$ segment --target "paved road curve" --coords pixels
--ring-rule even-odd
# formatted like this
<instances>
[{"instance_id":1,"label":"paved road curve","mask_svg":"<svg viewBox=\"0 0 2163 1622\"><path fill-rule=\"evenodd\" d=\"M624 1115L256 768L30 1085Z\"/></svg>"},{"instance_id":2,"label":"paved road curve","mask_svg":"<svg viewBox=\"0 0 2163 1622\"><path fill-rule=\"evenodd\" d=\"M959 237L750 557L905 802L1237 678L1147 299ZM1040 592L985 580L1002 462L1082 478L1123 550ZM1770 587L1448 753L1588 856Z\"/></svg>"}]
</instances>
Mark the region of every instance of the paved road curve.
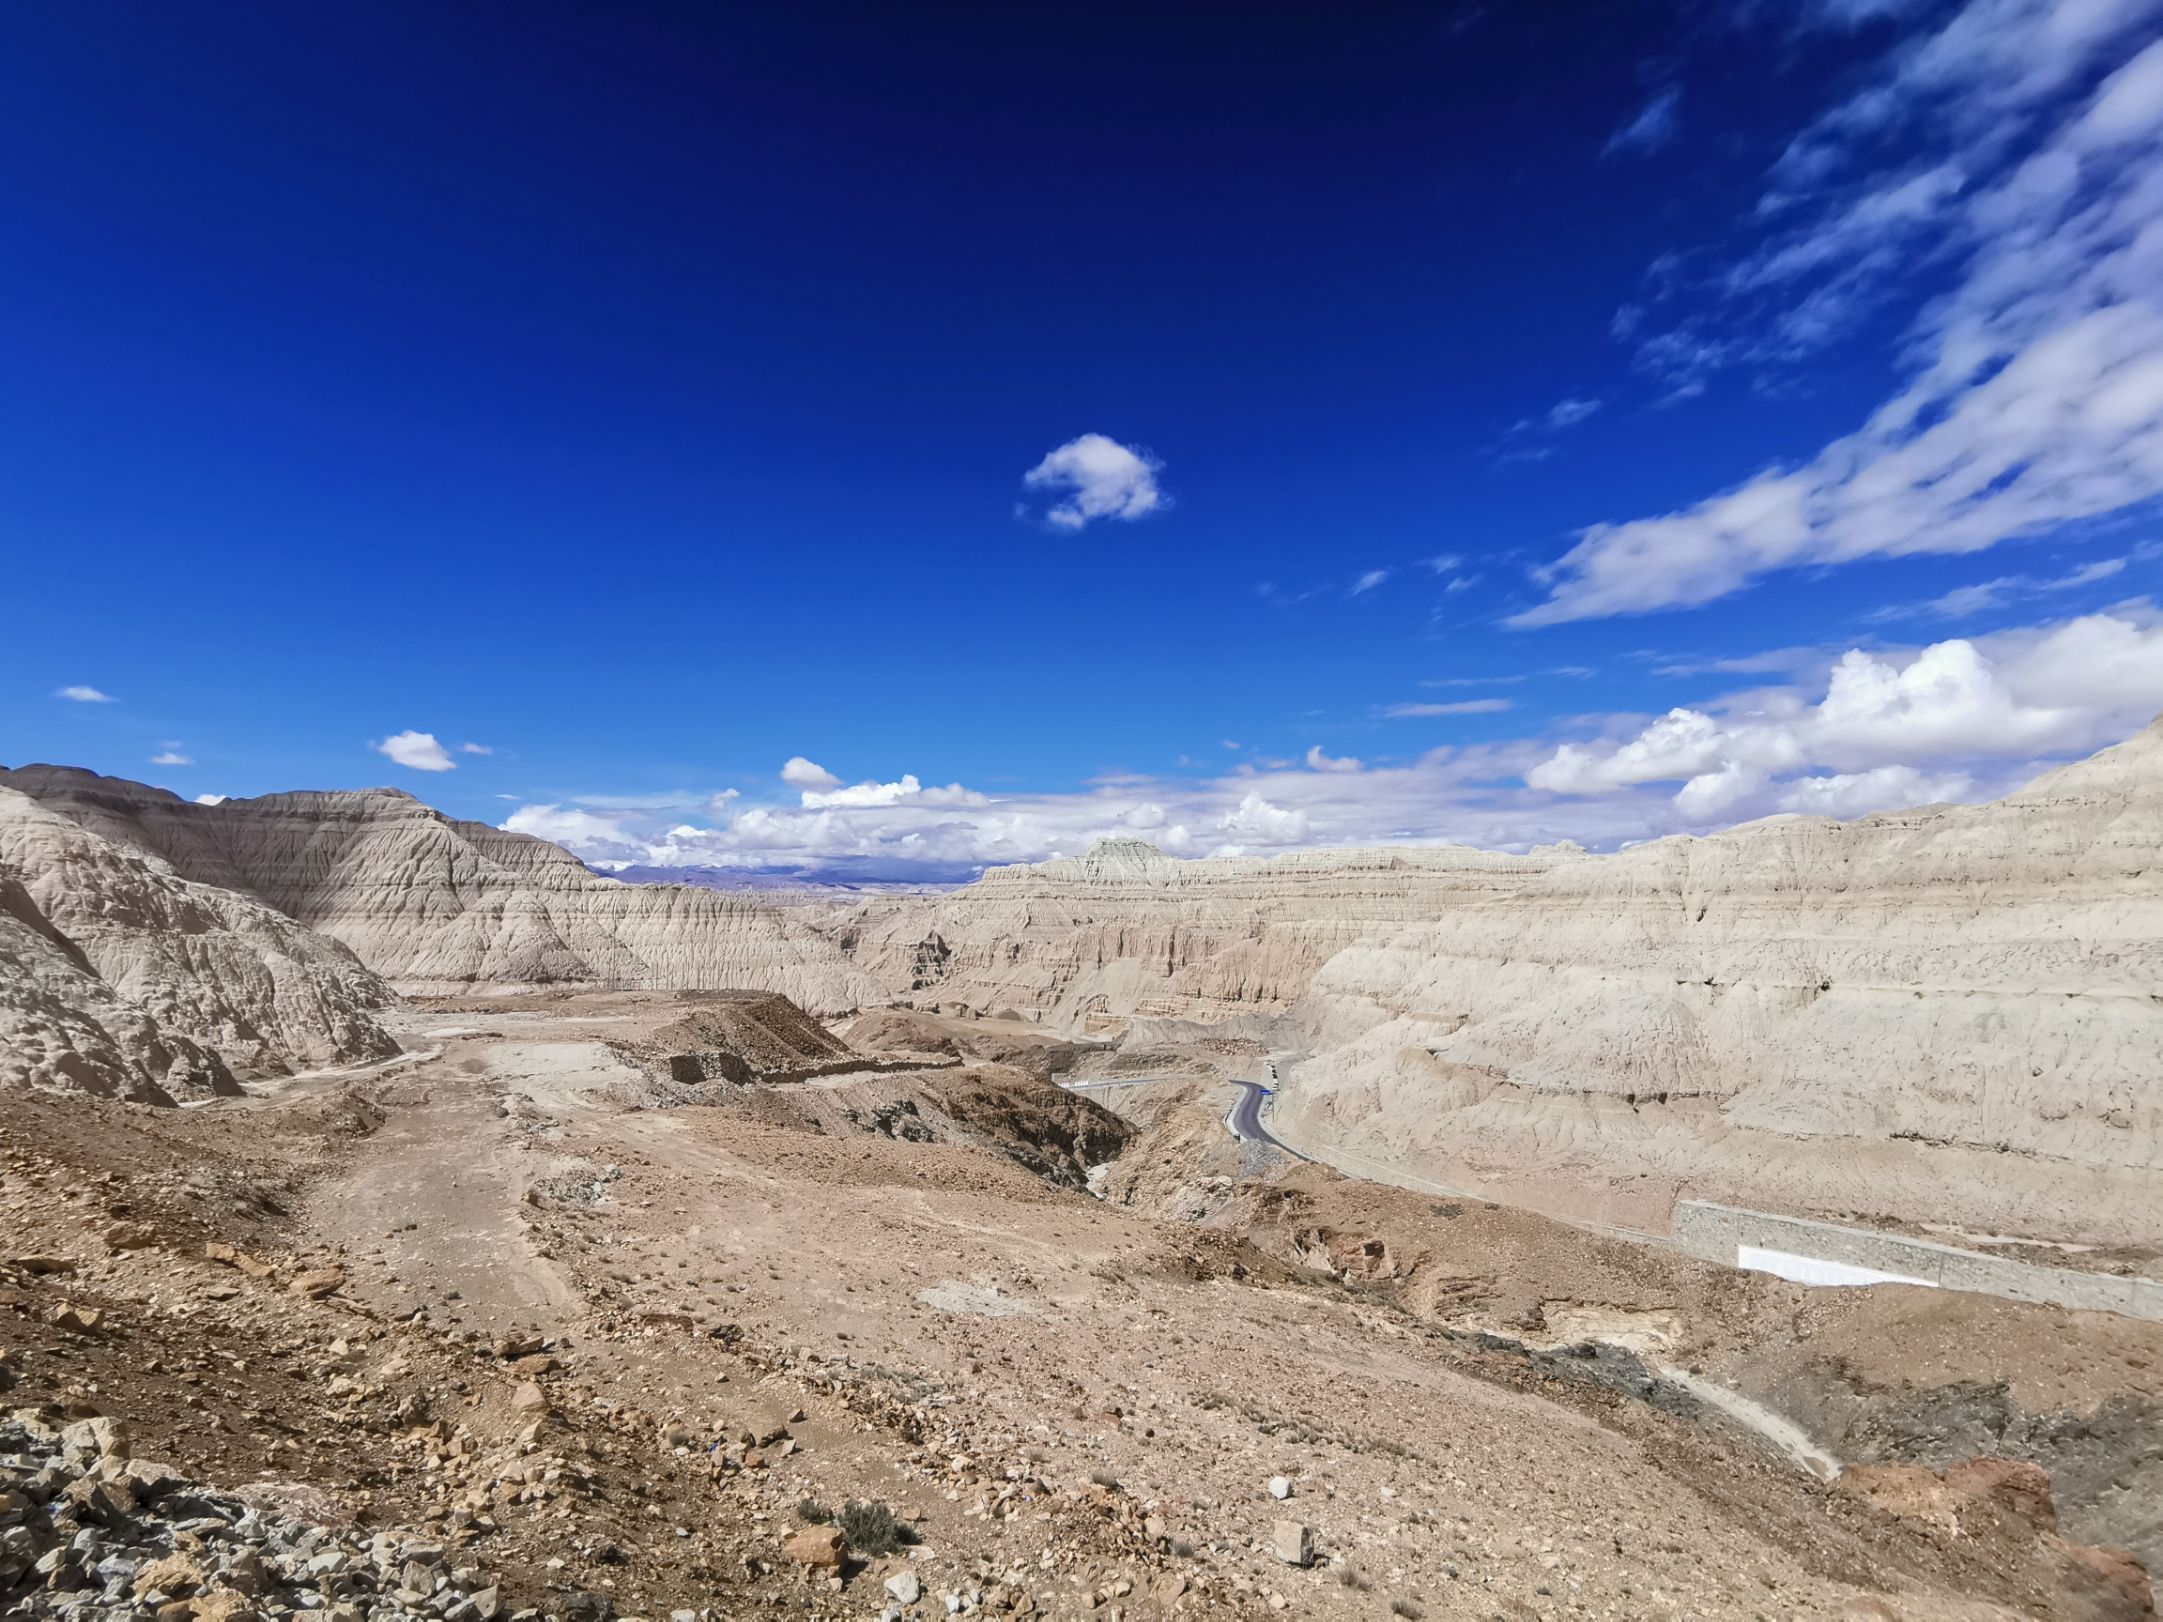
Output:
<instances>
[{"instance_id":1,"label":"paved road curve","mask_svg":"<svg viewBox=\"0 0 2163 1622\"><path fill-rule=\"evenodd\" d=\"M1261 1106L1272 1094L1272 1090L1257 1082L1234 1079L1231 1083L1242 1090L1241 1096L1226 1117L1227 1128L1241 1141L1264 1143L1296 1159L1305 1160L1309 1158L1277 1139L1261 1121Z\"/></svg>"}]
</instances>

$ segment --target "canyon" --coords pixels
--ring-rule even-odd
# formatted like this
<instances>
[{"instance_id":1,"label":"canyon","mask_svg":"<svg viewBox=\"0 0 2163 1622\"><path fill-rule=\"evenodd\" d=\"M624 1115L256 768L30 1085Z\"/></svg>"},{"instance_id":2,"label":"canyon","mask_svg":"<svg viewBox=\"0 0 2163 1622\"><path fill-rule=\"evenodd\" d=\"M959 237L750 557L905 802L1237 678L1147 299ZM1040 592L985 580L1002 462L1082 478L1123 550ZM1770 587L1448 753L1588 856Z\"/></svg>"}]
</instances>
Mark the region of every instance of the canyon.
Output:
<instances>
[{"instance_id":1,"label":"canyon","mask_svg":"<svg viewBox=\"0 0 2163 1622\"><path fill-rule=\"evenodd\" d=\"M208 805L66 767L0 771L0 1286L20 1456L80 1479L39 1509L36 1549L62 1549L104 1465L68 1424L125 1423L168 1473L284 1506L256 1552L100 1572L54 1553L37 1615L132 1603L179 1617L480 1615L728 1617L780 1605L815 1615L1785 1615L1854 1618L2153 1614L2142 1563L2163 1557L2163 1322L1909 1283L1821 1290L1689 1255L1674 1235L1687 1202L1723 1202L2137 1284L2163 1253L2162 732L2155 727L1998 801L1831 821L1790 816L1614 852L1418 847L1180 861L1128 838L940 892L755 894L599 877L555 845L444 816L396 790L300 792ZM160 1557L182 1546L149 1486L99 1526ZM443 1602L425 1559L372 1569L369 1550L439 1551ZM334 1582L291 1551L336 1545Z\"/></svg>"}]
</instances>

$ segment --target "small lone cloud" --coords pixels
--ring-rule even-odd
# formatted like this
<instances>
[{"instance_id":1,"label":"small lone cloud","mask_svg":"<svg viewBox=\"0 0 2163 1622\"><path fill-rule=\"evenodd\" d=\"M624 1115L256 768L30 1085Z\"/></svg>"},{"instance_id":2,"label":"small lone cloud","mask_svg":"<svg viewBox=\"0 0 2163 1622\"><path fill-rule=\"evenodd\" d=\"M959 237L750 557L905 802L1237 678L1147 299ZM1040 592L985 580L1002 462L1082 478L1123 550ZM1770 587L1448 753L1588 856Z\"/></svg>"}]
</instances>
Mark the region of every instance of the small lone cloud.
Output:
<instances>
[{"instance_id":1,"label":"small lone cloud","mask_svg":"<svg viewBox=\"0 0 2163 1622\"><path fill-rule=\"evenodd\" d=\"M821 766L799 755L790 757L779 774L783 782L800 790L817 792L834 790L840 786L841 779Z\"/></svg>"},{"instance_id":2,"label":"small lone cloud","mask_svg":"<svg viewBox=\"0 0 2163 1622\"><path fill-rule=\"evenodd\" d=\"M1656 92L1637 113L1611 136L1603 149L1603 157L1632 152L1648 153L1666 147L1676 139L1680 126L1679 110L1682 92L1680 85L1670 85Z\"/></svg>"},{"instance_id":3,"label":"small lone cloud","mask_svg":"<svg viewBox=\"0 0 2163 1622\"><path fill-rule=\"evenodd\" d=\"M103 704L119 702L115 698L91 686L78 684L65 686L57 690L55 697L74 702Z\"/></svg>"},{"instance_id":4,"label":"small lone cloud","mask_svg":"<svg viewBox=\"0 0 2163 1622\"><path fill-rule=\"evenodd\" d=\"M210 793L204 793L194 797L193 803L202 806L215 806L223 803L230 797L222 794Z\"/></svg>"},{"instance_id":5,"label":"small lone cloud","mask_svg":"<svg viewBox=\"0 0 2163 1622\"><path fill-rule=\"evenodd\" d=\"M1391 576L1391 570L1383 568L1365 571L1354 580L1349 589L1348 595L1357 596L1364 594L1385 583Z\"/></svg>"},{"instance_id":6,"label":"small lone cloud","mask_svg":"<svg viewBox=\"0 0 2163 1622\"><path fill-rule=\"evenodd\" d=\"M407 730L386 738L370 746L397 764L414 770L436 772L454 770L456 764L433 734L411 730Z\"/></svg>"},{"instance_id":7,"label":"small lone cloud","mask_svg":"<svg viewBox=\"0 0 2163 1622\"><path fill-rule=\"evenodd\" d=\"M1332 757L1327 755L1319 745L1313 745L1305 754L1305 762L1310 769L1321 772L1359 772L1362 768L1363 762L1357 757Z\"/></svg>"},{"instance_id":8,"label":"small lone cloud","mask_svg":"<svg viewBox=\"0 0 2163 1622\"><path fill-rule=\"evenodd\" d=\"M465 741L458 746L460 753L476 756L491 756L495 751L493 747L470 741Z\"/></svg>"},{"instance_id":9,"label":"small lone cloud","mask_svg":"<svg viewBox=\"0 0 2163 1622\"><path fill-rule=\"evenodd\" d=\"M189 766L194 764L193 759L173 749L169 748L151 757L151 764L162 766Z\"/></svg>"},{"instance_id":10,"label":"small lone cloud","mask_svg":"<svg viewBox=\"0 0 2163 1622\"><path fill-rule=\"evenodd\" d=\"M1041 516L1058 529L1079 530L1093 520L1105 518L1133 521L1167 504L1155 477L1163 465L1143 451L1125 446L1102 434L1086 433L1050 452L1024 476L1025 487L1060 497Z\"/></svg>"}]
</instances>

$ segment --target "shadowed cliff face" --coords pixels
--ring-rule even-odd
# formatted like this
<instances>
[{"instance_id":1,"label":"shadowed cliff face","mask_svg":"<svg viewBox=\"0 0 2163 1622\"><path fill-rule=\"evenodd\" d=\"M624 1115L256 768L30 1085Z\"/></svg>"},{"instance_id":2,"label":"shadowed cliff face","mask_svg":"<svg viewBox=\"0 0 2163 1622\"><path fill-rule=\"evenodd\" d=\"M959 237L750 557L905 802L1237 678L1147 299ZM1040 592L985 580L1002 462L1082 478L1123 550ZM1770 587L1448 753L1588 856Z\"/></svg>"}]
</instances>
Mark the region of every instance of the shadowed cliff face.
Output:
<instances>
[{"instance_id":1,"label":"shadowed cliff face","mask_svg":"<svg viewBox=\"0 0 2163 1622\"><path fill-rule=\"evenodd\" d=\"M409 992L457 992L475 987L592 986L663 989L753 989L779 991L818 1013L879 1001L877 991L825 938L757 900L689 887L626 885L592 875L570 854L539 839L445 817L396 790L289 793L202 807L145 786L67 768L28 767L0 774L0 781L119 844L155 855L185 877L242 892L349 946L370 968Z\"/></svg>"}]
</instances>

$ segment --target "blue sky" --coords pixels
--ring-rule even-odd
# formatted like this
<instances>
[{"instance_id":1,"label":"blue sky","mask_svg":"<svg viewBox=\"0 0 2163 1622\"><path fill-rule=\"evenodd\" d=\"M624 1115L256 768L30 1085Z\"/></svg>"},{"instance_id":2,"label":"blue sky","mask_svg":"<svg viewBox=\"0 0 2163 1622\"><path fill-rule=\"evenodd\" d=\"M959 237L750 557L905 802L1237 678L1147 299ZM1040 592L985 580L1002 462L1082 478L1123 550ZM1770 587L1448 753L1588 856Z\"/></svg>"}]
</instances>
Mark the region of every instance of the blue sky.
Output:
<instances>
[{"instance_id":1,"label":"blue sky","mask_svg":"<svg viewBox=\"0 0 2163 1622\"><path fill-rule=\"evenodd\" d=\"M0 760L58 759L206 795L392 782L450 811L560 837L593 859L948 877L1130 831L1186 854L1392 839L1613 843L1791 809L1835 814L1999 792L2037 766L2121 738L2163 706L2163 625L2149 602L2163 554L2163 0L1652 0L1595 6L1001 8L985 6L54 7L17 17L0 77L12 159L0 181L0 510L12 631L0 653Z\"/></svg>"}]
</instances>

